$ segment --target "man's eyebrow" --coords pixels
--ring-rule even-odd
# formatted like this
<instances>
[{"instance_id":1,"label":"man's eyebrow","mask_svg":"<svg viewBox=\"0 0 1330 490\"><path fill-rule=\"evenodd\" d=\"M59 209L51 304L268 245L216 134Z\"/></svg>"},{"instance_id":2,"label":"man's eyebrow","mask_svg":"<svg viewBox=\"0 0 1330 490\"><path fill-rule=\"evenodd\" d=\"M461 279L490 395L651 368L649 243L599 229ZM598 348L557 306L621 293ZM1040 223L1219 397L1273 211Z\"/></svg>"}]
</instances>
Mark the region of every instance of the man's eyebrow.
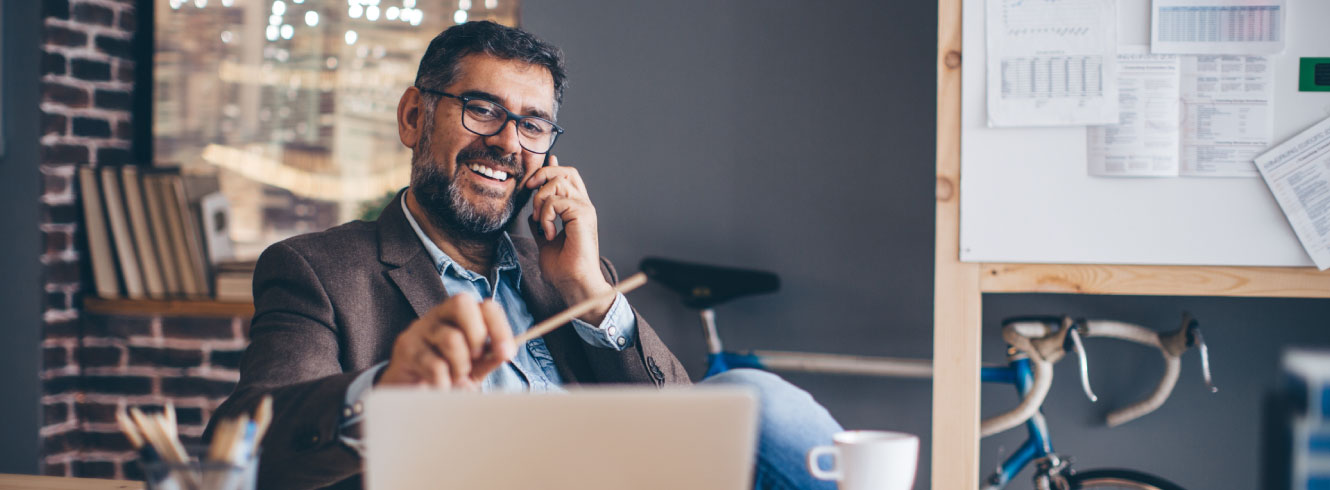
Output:
<instances>
[{"instance_id":1,"label":"man's eyebrow","mask_svg":"<svg viewBox=\"0 0 1330 490\"><path fill-rule=\"evenodd\" d=\"M499 101L499 98L495 95L482 90L468 90L458 95L475 99L484 100L502 105ZM551 114L542 109L529 106L523 109L523 115L527 115L534 116L553 121Z\"/></svg>"}]
</instances>

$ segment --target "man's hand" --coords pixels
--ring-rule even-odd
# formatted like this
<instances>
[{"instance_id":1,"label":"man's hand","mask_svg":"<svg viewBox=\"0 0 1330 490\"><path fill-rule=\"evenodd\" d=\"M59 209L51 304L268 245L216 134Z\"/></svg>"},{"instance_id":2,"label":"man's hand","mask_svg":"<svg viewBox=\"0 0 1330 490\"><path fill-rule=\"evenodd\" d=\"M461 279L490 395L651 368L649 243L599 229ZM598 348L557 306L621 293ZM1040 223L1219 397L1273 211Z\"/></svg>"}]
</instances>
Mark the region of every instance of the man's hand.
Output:
<instances>
[{"instance_id":1,"label":"man's hand","mask_svg":"<svg viewBox=\"0 0 1330 490\"><path fill-rule=\"evenodd\" d=\"M479 304L474 296L465 293L452 296L415 321L396 339L389 363L375 385L402 385L429 386L442 389L476 389L485 376L514 356L516 351L511 330L501 307L490 299Z\"/></svg>"},{"instance_id":2,"label":"man's hand","mask_svg":"<svg viewBox=\"0 0 1330 490\"><path fill-rule=\"evenodd\" d=\"M551 155L547 166L536 171L525 184L528 188L537 189L532 198L533 210L530 225L540 252L539 262L543 276L554 285L569 306L613 289L601 273L599 259L597 217L583 181L575 168L558 166L557 157ZM593 325L600 324L615 299L611 297L579 319ZM556 220L562 220L563 230L557 231Z\"/></svg>"}]
</instances>

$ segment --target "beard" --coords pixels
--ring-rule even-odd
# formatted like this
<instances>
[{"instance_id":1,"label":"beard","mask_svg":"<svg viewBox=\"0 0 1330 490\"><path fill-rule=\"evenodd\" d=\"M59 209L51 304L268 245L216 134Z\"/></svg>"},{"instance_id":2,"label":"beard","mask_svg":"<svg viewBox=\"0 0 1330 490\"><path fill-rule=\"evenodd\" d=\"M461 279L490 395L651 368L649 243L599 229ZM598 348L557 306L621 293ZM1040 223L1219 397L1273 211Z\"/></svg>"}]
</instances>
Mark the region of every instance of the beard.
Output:
<instances>
[{"instance_id":1,"label":"beard","mask_svg":"<svg viewBox=\"0 0 1330 490\"><path fill-rule=\"evenodd\" d=\"M500 231L521 212L533 190L524 188L525 165L514 155L503 156L495 149L485 146L474 149L464 149L457 154L454 175L447 175L430 148L427 137L423 137L413 152L411 175L411 189L416 201L425 211L432 224L461 238L476 239L491 237ZM471 172L463 162L475 161L506 172L514 181L516 190L499 206L481 207L470 201L464 196L462 187L468 185L460 181L461 172ZM488 197L503 198L493 190L472 186L470 192Z\"/></svg>"}]
</instances>

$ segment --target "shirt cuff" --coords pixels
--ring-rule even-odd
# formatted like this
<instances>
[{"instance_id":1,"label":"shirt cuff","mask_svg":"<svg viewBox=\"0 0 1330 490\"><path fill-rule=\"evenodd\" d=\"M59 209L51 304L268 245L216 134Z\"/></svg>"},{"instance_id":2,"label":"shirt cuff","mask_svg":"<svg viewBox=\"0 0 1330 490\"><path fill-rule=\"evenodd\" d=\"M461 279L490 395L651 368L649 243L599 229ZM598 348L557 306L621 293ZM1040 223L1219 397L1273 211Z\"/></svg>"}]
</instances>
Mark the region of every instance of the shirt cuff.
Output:
<instances>
[{"instance_id":1,"label":"shirt cuff","mask_svg":"<svg viewBox=\"0 0 1330 490\"><path fill-rule=\"evenodd\" d=\"M364 452L364 444L360 437L351 435L352 433L359 434L359 431L349 431L348 429L360 423L363 417L363 400L373 386L374 381L379 373L387 366L388 361L384 361L367 369L354 379L347 389L341 414L341 422L339 426L339 440L362 456Z\"/></svg>"},{"instance_id":2,"label":"shirt cuff","mask_svg":"<svg viewBox=\"0 0 1330 490\"><path fill-rule=\"evenodd\" d=\"M609 311L598 327L578 319L572 319L573 326L583 341L593 346L618 350L623 350L633 345L636 339L637 329L637 322L635 313L621 292L616 297Z\"/></svg>"}]
</instances>

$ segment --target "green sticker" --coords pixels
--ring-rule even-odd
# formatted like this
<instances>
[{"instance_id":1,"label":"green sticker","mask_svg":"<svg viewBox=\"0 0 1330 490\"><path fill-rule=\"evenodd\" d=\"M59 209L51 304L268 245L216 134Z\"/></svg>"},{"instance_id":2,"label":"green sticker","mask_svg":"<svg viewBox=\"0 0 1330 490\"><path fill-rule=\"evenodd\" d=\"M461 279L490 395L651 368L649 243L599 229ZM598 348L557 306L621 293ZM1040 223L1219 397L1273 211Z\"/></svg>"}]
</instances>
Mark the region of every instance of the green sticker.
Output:
<instances>
[{"instance_id":1,"label":"green sticker","mask_svg":"<svg viewBox=\"0 0 1330 490\"><path fill-rule=\"evenodd\" d=\"M1299 90L1304 92L1321 91L1330 92L1330 58L1301 58L1300 67L1299 86Z\"/></svg>"}]
</instances>

